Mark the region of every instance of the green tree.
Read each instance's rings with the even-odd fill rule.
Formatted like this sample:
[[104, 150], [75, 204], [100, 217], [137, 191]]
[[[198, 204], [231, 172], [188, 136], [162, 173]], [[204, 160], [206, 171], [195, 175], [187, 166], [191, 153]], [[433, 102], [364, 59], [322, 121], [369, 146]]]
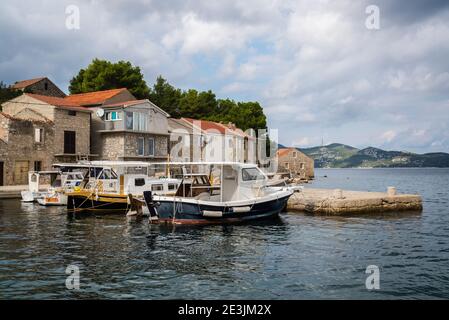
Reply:
[[148, 98], [150, 93], [139, 67], [134, 67], [130, 62], [124, 61], [119, 61], [115, 63], [106, 60], [94, 59], [86, 69], [81, 69], [77, 75], [70, 80], [69, 92], [72, 94], [97, 91], [120, 88], [126, 88], [138, 99]]
[[0, 111], [2, 110], [1, 108], [1, 104], [16, 97], [21, 95], [22, 93], [22, 91], [13, 89], [11, 87], [6, 85], [3, 81], [0, 81]]
[[189, 89], [188, 91], [183, 92], [179, 102], [179, 106], [180, 116], [183, 117], [193, 118], [200, 119], [198, 116], [198, 111], [199, 107], [198, 102], [198, 91], [193, 89]]
[[182, 94], [181, 90], [175, 88], [166, 81], [162, 76], [158, 76], [156, 82], [150, 90], [149, 97], [150, 101], [151, 101], [163, 109], [175, 118], [180, 116], [180, 112], [179, 107], [180, 101]]
[[196, 113], [197, 117], [202, 118], [207, 118], [217, 113], [217, 109], [218, 105], [215, 94], [210, 90], [206, 91], [204, 91], [199, 93], [197, 99], [198, 108]]

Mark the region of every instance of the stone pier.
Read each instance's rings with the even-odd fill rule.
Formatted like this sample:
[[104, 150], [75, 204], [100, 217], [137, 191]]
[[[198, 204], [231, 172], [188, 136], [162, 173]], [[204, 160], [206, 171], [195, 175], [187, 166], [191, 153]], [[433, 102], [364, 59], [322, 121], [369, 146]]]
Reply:
[[422, 203], [422, 199], [420, 195], [404, 194], [397, 194], [395, 187], [389, 187], [386, 193], [378, 192], [370, 192], [350, 191], [338, 189], [321, 189], [305, 188], [299, 192], [296, 192], [289, 200], [287, 206], [287, 211], [298, 211], [320, 215], [342, 215], [349, 214], [372, 213], [399, 211], [421, 211], [423, 207]]

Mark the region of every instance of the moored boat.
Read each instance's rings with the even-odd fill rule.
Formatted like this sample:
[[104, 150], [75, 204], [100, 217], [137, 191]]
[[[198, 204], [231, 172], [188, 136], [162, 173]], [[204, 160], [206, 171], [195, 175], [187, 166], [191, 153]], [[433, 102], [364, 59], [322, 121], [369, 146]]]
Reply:
[[[179, 164], [184, 167], [182, 182], [174, 196], [167, 196], [155, 195], [150, 191], [144, 191], [144, 198], [152, 219], [164, 223], [187, 224], [228, 223], [275, 217], [284, 209], [289, 198], [293, 194], [294, 190], [288, 187], [270, 187], [267, 183], [268, 177], [254, 164], [230, 163], [222, 163], [191, 163]], [[186, 173], [185, 167], [190, 165], [200, 171], [196, 173], [192, 172]]]
[[[149, 168], [152, 164], [137, 162], [95, 162], [99, 165], [103, 166], [97, 177], [86, 184], [81, 188], [66, 193], [67, 197], [67, 208], [70, 213], [75, 213], [84, 212], [98, 214], [106, 214], [110, 213], [127, 214], [134, 209], [131, 198], [143, 199], [143, 190], [151, 190], [157, 194], [169, 195], [175, 193], [180, 182], [179, 180], [164, 176], [149, 176]], [[140, 173], [136, 173], [132, 170], [134, 173], [128, 173], [126, 169], [137, 168]]]

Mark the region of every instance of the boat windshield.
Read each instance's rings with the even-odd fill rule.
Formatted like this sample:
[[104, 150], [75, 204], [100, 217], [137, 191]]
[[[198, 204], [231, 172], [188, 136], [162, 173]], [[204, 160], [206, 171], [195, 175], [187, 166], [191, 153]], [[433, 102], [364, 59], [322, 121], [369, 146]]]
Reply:
[[253, 168], [246, 168], [242, 169], [242, 180], [245, 181], [264, 180], [265, 178], [264, 174], [257, 168], [255, 167]]

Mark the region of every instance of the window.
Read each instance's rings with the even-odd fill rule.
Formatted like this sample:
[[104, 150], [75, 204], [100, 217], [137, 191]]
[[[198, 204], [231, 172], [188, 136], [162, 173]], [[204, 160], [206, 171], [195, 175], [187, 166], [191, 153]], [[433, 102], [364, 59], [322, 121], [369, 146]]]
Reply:
[[35, 142], [37, 143], [41, 143], [43, 142], [44, 134], [44, 130], [41, 128], [36, 128], [35, 131]]
[[155, 184], [151, 186], [151, 191], [163, 191], [163, 185], [161, 184]]
[[133, 130], [140, 131], [147, 131], [147, 127], [148, 117], [146, 114], [138, 112], [133, 112]]
[[34, 161], [34, 171], [41, 171], [42, 169], [42, 162], [40, 161]]
[[305, 168], [305, 164], [303, 163], [300, 164], [300, 169], [304, 169]]
[[117, 179], [115, 172], [110, 169], [103, 169], [103, 170], [98, 178], [99, 179]]
[[76, 116], [77, 113], [75, 112], [77, 111], [69, 110], [68, 113], [69, 116]]
[[126, 112], [125, 115], [126, 115], [125, 120], [126, 118], [126, 129], [129, 130], [133, 130], [133, 113], [131, 112]]
[[64, 153], [67, 154], [75, 154], [76, 152], [76, 132], [74, 131], [64, 131]]
[[154, 138], [148, 138], [148, 155], [150, 156], [154, 156]]
[[137, 147], [138, 155], [140, 156], [144, 156], [144, 139], [143, 137], [139, 137], [137, 141]]
[[47, 91], [48, 89], [48, 84], [46, 81], [44, 85], [44, 90]]
[[177, 188], [177, 184], [173, 184], [171, 183], [169, 184], [168, 185], [168, 190], [176, 190]]
[[297, 152], [295, 151], [293, 153], [292, 152], [293, 158], [297, 158]]
[[90, 172], [89, 177], [96, 178], [97, 178], [100, 173], [101, 173], [102, 169], [103, 168], [93, 167], [95, 168], [90, 168]]
[[290, 163], [286, 162], [285, 161], [284, 166], [286, 169], [289, 169], [289, 164]]
[[145, 184], [145, 179], [143, 178], [136, 178], [135, 181], [135, 186], [144, 186]]
[[245, 169], [242, 169], [242, 177], [243, 181], [259, 180], [263, 180], [265, 178], [261, 171], [259, 169], [255, 168], [249, 168]]
[[108, 121], [116, 121], [121, 120], [120, 117], [120, 113], [117, 111], [114, 111], [110, 112], [106, 112], [105, 115], [105, 120]]

